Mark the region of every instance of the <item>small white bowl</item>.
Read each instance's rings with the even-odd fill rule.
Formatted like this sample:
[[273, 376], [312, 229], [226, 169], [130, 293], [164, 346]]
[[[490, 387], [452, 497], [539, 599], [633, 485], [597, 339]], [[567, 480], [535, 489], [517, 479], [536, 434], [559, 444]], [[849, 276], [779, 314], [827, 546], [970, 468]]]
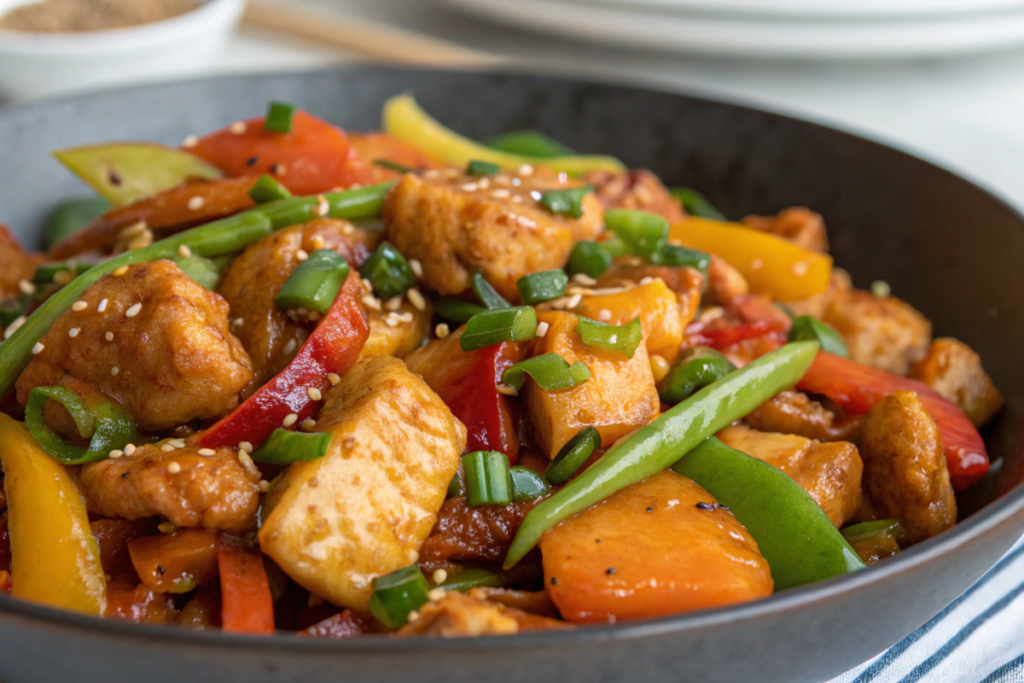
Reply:
[[[123, 83], [163, 77], [202, 66], [224, 46], [237, 24], [245, 7], [245, 0], [205, 0], [195, 9], [172, 18], [137, 26], [99, 31], [67, 33], [32, 33], [0, 29], [0, 97], [22, 99], [116, 83]], [[0, 0], [0, 15], [24, 4], [29, 0]]]

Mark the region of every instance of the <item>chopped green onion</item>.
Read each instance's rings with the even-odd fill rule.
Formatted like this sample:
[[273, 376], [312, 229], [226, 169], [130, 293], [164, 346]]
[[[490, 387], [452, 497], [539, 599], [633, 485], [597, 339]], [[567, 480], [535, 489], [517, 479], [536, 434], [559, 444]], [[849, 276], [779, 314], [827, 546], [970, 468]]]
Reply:
[[382, 299], [388, 299], [402, 295], [415, 284], [416, 278], [413, 271], [404, 257], [388, 241], [383, 241], [359, 270], [362, 277], [371, 283], [375, 295]]
[[546, 353], [520, 362], [511, 366], [504, 371], [502, 377], [502, 383], [517, 390], [521, 390], [525, 383], [525, 375], [529, 374], [544, 391], [557, 391], [573, 388], [589, 380], [591, 376], [589, 368], [581, 362], [577, 362], [570, 366], [558, 353]]
[[439, 586], [447, 591], [466, 591], [473, 588], [488, 587], [499, 588], [509, 584], [509, 579], [505, 572], [482, 568], [467, 568]]
[[669, 232], [669, 223], [664, 217], [656, 214], [640, 211], [624, 209], [611, 209], [604, 212], [604, 218], [607, 229], [615, 233], [628, 247], [633, 255], [645, 258], [649, 258], [663, 249], [668, 240]]
[[661, 400], [668, 404], [676, 404], [688, 398], [693, 394], [735, 370], [733, 363], [720, 353], [709, 347], [695, 347], [684, 352], [684, 353], [658, 385], [658, 389]]
[[481, 303], [489, 310], [507, 308], [512, 305], [500, 295], [481, 273], [477, 272], [472, 276], [473, 289]]
[[[25, 410], [25, 425], [29, 432], [43, 450], [66, 465], [76, 465], [99, 461], [108, 457], [111, 451], [123, 449], [129, 443], [141, 444], [146, 442], [139, 434], [134, 423], [125, 411], [111, 401], [101, 401], [90, 407], [75, 392], [64, 386], [35, 387], [30, 393]], [[53, 400], [65, 407], [75, 423], [81, 438], [91, 438], [88, 449], [64, 442], [43, 420], [43, 408], [48, 400]]]
[[570, 254], [568, 265], [568, 269], [573, 275], [581, 273], [595, 279], [606, 273], [612, 262], [612, 255], [602, 248], [598, 242], [590, 241], [582, 241], [575, 244]]
[[383, 158], [373, 159], [372, 163], [377, 166], [401, 173], [410, 173], [415, 172], [415, 169]]
[[68, 261], [66, 262], [52, 262], [40, 264], [34, 272], [31, 281], [35, 284], [49, 284], [55, 282], [59, 273], [68, 272], [72, 279], [92, 268], [96, 264], [80, 262], [76, 263]]
[[686, 213], [693, 216], [703, 218], [721, 221], [727, 220], [725, 216], [720, 212], [698, 192], [688, 188], [676, 188], [671, 191], [672, 196], [678, 200]]
[[276, 295], [275, 304], [282, 309], [289, 309], [303, 307], [324, 315], [329, 311], [349, 274], [350, 268], [346, 260], [335, 252], [328, 249], [320, 249], [312, 252], [305, 261], [300, 262]]
[[31, 297], [27, 296], [23, 296], [18, 298], [10, 298], [0, 301], [0, 333], [4, 330], [16, 320], [26, 314]]
[[597, 242], [596, 243], [601, 249], [609, 254], [612, 259], [633, 254], [632, 250], [619, 236], [613, 233], [605, 233], [607, 238]]
[[500, 165], [489, 162], [476, 160], [472, 160], [467, 164], [466, 174], [470, 176], [485, 176], [500, 174], [501, 169]]
[[690, 267], [706, 273], [710, 265], [710, 255], [705, 252], [667, 243], [661, 250], [650, 257], [653, 264], [674, 267]]
[[410, 613], [422, 607], [428, 600], [429, 585], [418, 566], [414, 564], [404, 568], [374, 579], [372, 583], [373, 589], [370, 600], [370, 610], [374, 617], [390, 630], [395, 630], [407, 624]]
[[476, 314], [487, 309], [485, 307], [452, 297], [442, 297], [435, 302], [435, 311], [443, 319], [459, 323], [465, 323]]
[[510, 467], [509, 473], [512, 489], [512, 501], [517, 502], [532, 500], [547, 494], [550, 490], [548, 484], [542, 477], [526, 467], [520, 466]]
[[46, 232], [46, 243], [50, 246], [76, 232], [104, 214], [112, 205], [107, 199], [97, 196], [74, 199], [64, 202], [51, 213], [47, 221]]
[[170, 259], [190, 278], [208, 290], [215, 291], [224, 268], [219, 267], [213, 260], [198, 256], [185, 257], [178, 255]]
[[585, 196], [593, 191], [593, 186], [586, 185], [581, 187], [547, 191], [541, 194], [539, 201], [544, 206], [552, 213], [560, 215], [566, 215], [577, 219], [583, 215], [582, 203]]
[[508, 505], [511, 501], [511, 486], [508, 457], [503, 453], [495, 451], [477, 451], [461, 457], [464, 470], [467, 506], [472, 508], [487, 505]]
[[518, 280], [517, 284], [523, 303], [531, 305], [562, 297], [565, 293], [568, 283], [568, 277], [564, 270], [554, 269], [524, 276]]
[[588, 426], [579, 432], [563, 446], [544, 472], [544, 477], [551, 485], [558, 485], [568, 481], [601, 445], [601, 437], [597, 429], [592, 426]]
[[263, 173], [254, 183], [249, 189], [248, 194], [253, 201], [259, 204], [285, 199], [292, 197], [292, 193], [275, 179], [269, 175]]
[[460, 338], [460, 347], [465, 351], [471, 351], [500, 343], [524, 341], [534, 338], [537, 327], [536, 311], [530, 306], [520, 306], [507, 308], [481, 311], [470, 318]]
[[629, 358], [633, 357], [637, 347], [641, 342], [643, 334], [639, 316], [622, 325], [616, 326], [592, 320], [581, 316], [577, 316], [578, 322], [575, 330], [585, 345], [598, 347], [606, 350], [620, 352]]
[[818, 341], [821, 346], [821, 350], [836, 355], [848, 358], [849, 352], [841, 335], [832, 327], [808, 314], [796, 317], [793, 321], [789, 336], [789, 341]]
[[447, 490], [446, 499], [460, 496], [465, 494], [465, 486], [462, 477], [462, 468], [459, 467], [449, 484]]
[[287, 103], [273, 101], [269, 104], [264, 123], [264, 130], [279, 133], [290, 133], [292, 127], [293, 119], [296, 109], [294, 105]]
[[896, 519], [886, 519], [860, 523], [844, 528], [841, 532], [844, 538], [850, 543], [866, 539], [881, 534], [891, 535], [898, 540], [902, 539], [904, 533], [904, 529], [900, 521]]
[[333, 434], [329, 432], [299, 432], [278, 428], [271, 435], [251, 456], [254, 461], [268, 464], [287, 465], [297, 462], [310, 461], [324, 457], [327, 453], [330, 446]]
[[572, 155], [576, 153], [567, 146], [537, 131], [531, 130], [523, 130], [500, 134], [489, 139], [484, 142], [488, 147], [511, 154], [539, 158], [548, 158]]

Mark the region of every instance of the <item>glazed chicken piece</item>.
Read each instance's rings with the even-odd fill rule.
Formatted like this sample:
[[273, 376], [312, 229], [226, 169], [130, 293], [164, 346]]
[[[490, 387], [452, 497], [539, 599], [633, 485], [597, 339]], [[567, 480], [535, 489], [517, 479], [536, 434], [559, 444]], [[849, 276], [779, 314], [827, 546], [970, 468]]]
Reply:
[[584, 180], [594, 185], [596, 196], [607, 209], [619, 208], [644, 211], [661, 215], [670, 221], [679, 221], [686, 217], [679, 201], [673, 197], [657, 176], [645, 169], [635, 169], [622, 173], [614, 173], [598, 170], [584, 174]]
[[704, 297], [708, 304], [722, 305], [737, 297], [749, 294], [749, 285], [741, 273], [719, 256], [711, 254], [707, 287]]
[[822, 321], [832, 326], [841, 334], [854, 361], [898, 375], [905, 375], [912, 364], [924, 357], [931, 340], [931, 323], [920, 313], [910, 305], [895, 297], [878, 297], [864, 290], [851, 289], [836, 296], [822, 317]]
[[418, 259], [423, 265], [423, 283], [444, 296], [458, 294], [470, 288], [473, 271], [480, 271], [503, 297], [511, 301], [520, 300], [516, 282], [527, 274], [564, 266], [575, 241], [594, 238], [604, 229], [601, 203], [590, 193], [583, 198], [583, 216], [577, 219], [553, 213], [538, 202], [541, 192], [578, 186], [578, 182], [536, 171], [527, 176], [466, 176], [454, 170], [404, 174], [386, 198], [382, 212], [387, 238], [408, 259]]
[[912, 543], [927, 539], [955, 525], [957, 517], [956, 502], [949, 477], [946, 457], [937, 427], [913, 391], [897, 391], [887, 397], [870, 411], [863, 424], [860, 443], [864, 466], [864, 486], [880, 517], [900, 519], [906, 532], [906, 539]]
[[861, 505], [861, 479], [864, 466], [856, 446], [844, 441], [823, 443], [792, 434], [767, 433], [740, 426], [730, 426], [716, 435], [726, 445], [780, 469], [810, 494], [837, 528], [856, 517]]
[[432, 530], [466, 444], [466, 430], [437, 395], [398, 359], [382, 356], [358, 362], [327, 395], [314, 430], [334, 435], [325, 457], [288, 466], [264, 502], [264, 520], [259, 533], [260, 546], [295, 582], [336, 605], [367, 613], [374, 579], [416, 562], [421, 546]]
[[925, 357], [912, 367], [909, 376], [926, 384], [957, 405], [977, 428], [985, 425], [999, 412], [1004, 402], [1002, 395], [982, 366], [980, 356], [965, 344], [951, 338], [941, 338], [933, 341]]
[[424, 605], [410, 622], [395, 634], [400, 636], [471, 637], [494, 635], [509, 635], [522, 632], [572, 628], [566, 623], [526, 612], [455, 591], [446, 591], [443, 596]]
[[0, 300], [8, 296], [19, 296], [23, 294], [19, 287], [19, 281], [31, 279], [38, 265], [44, 261], [42, 255], [27, 254], [5, 225], [0, 224]]
[[773, 432], [796, 435], [821, 441], [857, 441], [861, 419], [857, 417], [839, 417], [833, 412], [803, 393], [795, 390], [789, 390], [780, 393], [759, 407], [744, 419], [749, 426], [762, 432]]
[[750, 215], [743, 218], [742, 223], [757, 230], [769, 233], [787, 240], [806, 249], [828, 253], [829, 245], [825, 225], [821, 215], [804, 207], [792, 207], [781, 211], [775, 216], [766, 216]]
[[316, 323], [297, 322], [274, 303], [275, 296], [300, 262], [298, 254], [301, 249], [308, 254], [318, 249], [333, 249], [356, 268], [368, 258], [378, 239], [375, 234], [356, 228], [346, 221], [330, 219], [320, 219], [286, 229], [263, 238], [249, 246], [229, 267], [219, 288], [219, 293], [227, 300], [231, 310], [231, 329], [238, 337], [252, 359], [256, 376], [250, 390], [254, 391], [286, 367], [304, 343]]
[[852, 288], [851, 278], [848, 272], [840, 268], [834, 266], [827, 289], [821, 293], [802, 300], [785, 302], [794, 316], [809, 315], [821, 319], [836, 298]]
[[362, 358], [370, 358], [375, 356], [386, 355], [403, 358], [420, 348], [424, 340], [429, 334], [433, 311], [429, 303], [426, 303], [422, 311], [410, 303], [408, 299], [401, 299], [395, 308], [391, 302], [386, 302], [381, 310], [370, 309], [367, 319], [369, 336], [360, 354]]
[[137, 448], [132, 454], [83, 465], [79, 482], [90, 513], [106, 517], [121, 517], [132, 520], [160, 515], [179, 527], [200, 527], [213, 531], [242, 532], [256, 528], [260, 472], [253, 466], [239, 462], [237, 451], [227, 448], [215, 449], [177, 448], [167, 451], [156, 445], [145, 445]]
[[538, 320], [549, 325], [545, 336], [535, 339], [534, 356], [555, 352], [568, 363], [583, 362], [590, 370], [592, 377], [577, 387], [561, 391], [549, 392], [542, 389], [531, 379], [527, 379], [522, 391], [522, 401], [538, 448], [552, 460], [563, 445], [585, 427], [594, 426], [600, 433], [604, 447], [608, 447], [622, 436], [647, 423], [659, 413], [660, 403], [645, 344], [638, 344], [632, 359], [622, 353], [586, 346], [575, 331], [578, 321], [577, 315], [560, 311], [538, 312]]
[[121, 275], [108, 274], [84, 292], [79, 302], [61, 316], [41, 340], [39, 349], [16, 383], [18, 401], [24, 405], [34, 387], [65, 384], [72, 380], [80, 381], [116, 400], [128, 411], [143, 432], [160, 432], [197, 419], [216, 419], [238, 406], [240, 392], [253, 378], [252, 365], [241, 344], [228, 330], [228, 306], [224, 300], [187, 277], [173, 262], [162, 260], [129, 266]]

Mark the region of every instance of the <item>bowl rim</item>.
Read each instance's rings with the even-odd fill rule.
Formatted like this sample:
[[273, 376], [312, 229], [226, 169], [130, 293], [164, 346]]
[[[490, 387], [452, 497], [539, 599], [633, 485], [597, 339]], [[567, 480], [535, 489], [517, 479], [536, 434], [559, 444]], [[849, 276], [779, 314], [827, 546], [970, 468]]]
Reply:
[[[262, 651], [281, 650], [316, 653], [346, 653], [387, 649], [402, 652], [422, 652], [529, 648], [590, 641], [629, 640], [680, 633], [737, 622], [771, 617], [859, 590], [873, 583], [911, 573], [998, 527], [1024, 510], [1024, 485], [1017, 485], [958, 523], [954, 528], [903, 551], [898, 556], [865, 570], [773, 594], [767, 598], [729, 606], [629, 622], [581, 625], [577, 628], [478, 638], [405, 638], [377, 637], [342, 639], [301, 637], [293, 633], [278, 631], [266, 637], [211, 631], [195, 631], [172, 625], [145, 625], [73, 612], [0, 594], [0, 615], [7, 614], [51, 625], [87, 630], [92, 634], [128, 638], [138, 641], [172, 641], [181, 645]], [[341, 65], [309, 69], [210, 75], [46, 97], [1, 108], [0, 117], [28, 115], [35, 108], [85, 99], [98, 98], [212, 81], [258, 81], [266, 78], [322, 76], [345, 73], [432, 73], [524, 79], [539, 79], [668, 95], [810, 126], [907, 158], [971, 186], [1024, 225], [1024, 213], [984, 185], [922, 157], [878, 141], [800, 117], [697, 92], [670, 90], [650, 83], [626, 84], [620, 77], [578, 73], [534, 65], [511, 65], [473, 70], [363, 64]], [[236, 0], [210, 0], [228, 3]]]

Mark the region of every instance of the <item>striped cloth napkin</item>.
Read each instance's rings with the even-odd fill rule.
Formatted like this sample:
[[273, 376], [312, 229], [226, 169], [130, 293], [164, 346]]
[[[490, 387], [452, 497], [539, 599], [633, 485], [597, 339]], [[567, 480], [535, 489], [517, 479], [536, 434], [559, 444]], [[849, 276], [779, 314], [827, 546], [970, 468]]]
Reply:
[[938, 681], [956, 683], [1024, 683], [1024, 553], [1023, 538], [983, 577], [955, 601], [922, 627], [878, 657], [835, 679], [831, 683], [909, 683]]

